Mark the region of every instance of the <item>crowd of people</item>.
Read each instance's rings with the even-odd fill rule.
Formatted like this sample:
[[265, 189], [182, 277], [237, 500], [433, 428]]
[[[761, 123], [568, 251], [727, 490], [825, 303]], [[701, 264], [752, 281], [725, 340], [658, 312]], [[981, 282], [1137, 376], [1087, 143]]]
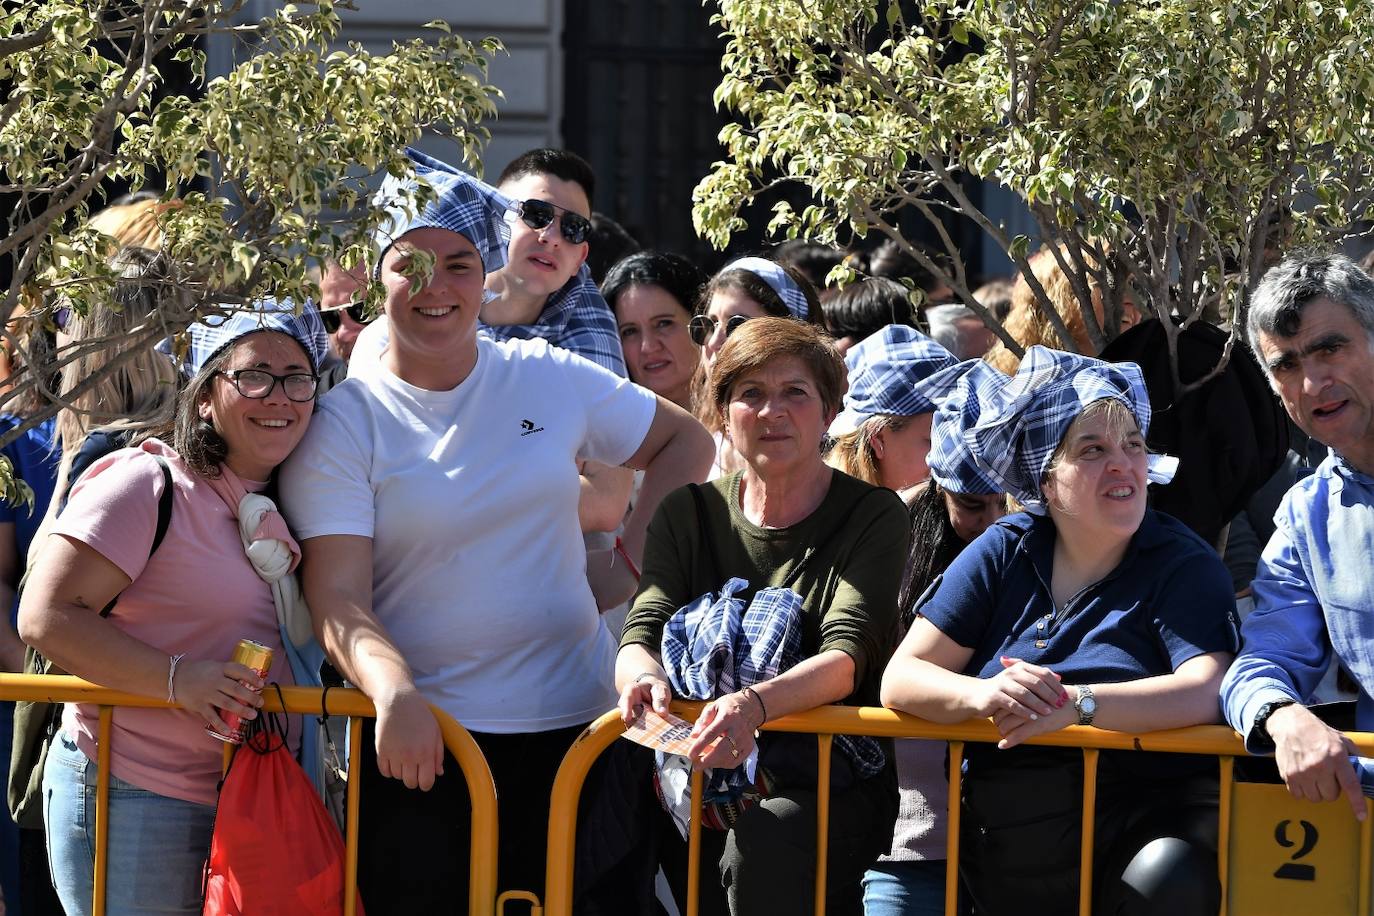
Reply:
[[[758, 730], [769, 721], [826, 704], [883, 705], [939, 723], [991, 718], [1002, 740], [965, 753], [959, 841], [962, 912], [1072, 913], [1077, 905], [1083, 768], [1079, 753], [1027, 742], [1073, 723], [1130, 733], [1229, 721], [1300, 799], [1347, 798], [1361, 820], [1374, 777], [1313, 701], [1355, 697], [1357, 725], [1370, 726], [1369, 583], [1359, 572], [1374, 530], [1374, 280], [1342, 255], [1297, 252], [1275, 263], [1255, 293], [1244, 332], [1260, 371], [1297, 429], [1330, 452], [1296, 447], [1273, 472], [1273, 535], [1238, 577], [1225, 537], [1159, 510], [1154, 499], [1181, 470], [1150, 433], [1161, 399], [1139, 364], [1096, 353], [1055, 257], [1031, 260], [1080, 352], [1064, 352], [1024, 281], [992, 280], [975, 294], [1006, 335], [931, 287], [919, 308], [901, 250], [889, 242], [864, 256], [801, 243], [730, 261], [712, 276], [681, 255], [645, 249], [593, 208], [594, 170], [571, 152], [539, 148], [511, 161], [493, 185], [412, 149], [413, 176], [388, 176], [372, 202], [383, 218], [370, 266], [323, 265], [317, 301], [267, 302], [191, 326], [184, 347], [128, 333], [157, 311], [165, 269], [155, 196], [124, 201], [94, 217], [120, 275], [111, 305], [80, 316], [56, 303], [36, 306], [24, 330], [62, 352], [82, 352], [53, 378], [68, 405], [5, 450], [35, 499], [0, 516], [0, 570], [15, 610], [0, 637], [5, 670], [22, 671], [28, 646], [62, 669], [104, 686], [175, 702], [179, 709], [116, 709], [112, 727], [107, 913], [200, 913], [201, 871], [213, 827], [225, 713], [255, 719], [265, 682], [315, 684], [334, 675], [366, 692], [378, 710], [361, 739], [359, 888], [370, 913], [448, 913], [466, 901], [470, 819], [465, 779], [443, 743], [431, 705], [465, 725], [488, 759], [500, 801], [499, 886], [542, 893], [550, 791], [563, 754], [589, 722], [615, 707], [628, 724], [678, 698], [705, 701], [684, 758], [619, 741], [590, 774], [579, 819], [576, 908], [585, 913], [684, 911], [689, 888], [687, 810], [692, 770], [709, 771], [697, 895], [703, 914], [812, 911], [818, 766], [813, 739]], [[842, 736], [832, 746], [827, 912], [885, 916], [944, 912], [949, 794], [945, 744]], [[1110, 751], [1098, 766], [1092, 912], [1181, 916], [1217, 912], [1218, 768], [1212, 758]], [[98, 728], [92, 706], [68, 703], [54, 723], [35, 810], [0, 829], [0, 878], [8, 913], [91, 913]], [[267, 677], [227, 660], [241, 637], [275, 650]], [[847, 256], [866, 276], [836, 290], [825, 275]], [[1128, 294], [1114, 319], [1122, 331], [1149, 323]], [[3, 419], [12, 426], [43, 405], [27, 400]], [[370, 283], [382, 291], [378, 315], [363, 304]], [[434, 193], [415, 208], [417, 182]]]

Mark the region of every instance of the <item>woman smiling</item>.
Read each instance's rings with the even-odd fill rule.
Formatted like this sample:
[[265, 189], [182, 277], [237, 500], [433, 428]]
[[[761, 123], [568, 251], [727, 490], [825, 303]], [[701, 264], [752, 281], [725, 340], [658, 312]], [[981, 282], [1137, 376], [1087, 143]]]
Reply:
[[689, 411], [692, 407], [692, 381], [700, 360], [700, 348], [691, 338], [688, 326], [706, 281], [706, 275], [691, 262], [675, 254], [656, 252], [639, 252], [620, 261], [611, 268], [601, 286], [603, 295], [615, 313], [625, 360], [631, 379]]
[[[110, 851], [107, 901], [110, 913], [200, 913], [202, 867], [213, 825], [223, 746], [205, 731], [227, 732], [223, 711], [254, 718], [263, 680], [245, 666], [226, 662], [245, 636], [274, 649], [274, 664], [266, 680], [292, 684], [269, 576], [246, 557], [238, 513], [248, 494], [266, 489], [275, 469], [299, 443], [311, 420], [325, 338], [317, 313], [280, 309], [242, 313], [191, 328], [193, 378], [177, 401], [175, 421], [153, 438], [100, 459], [78, 480], [30, 575], [19, 613], [22, 638], [66, 670], [101, 685], [180, 703], [183, 709], [118, 709], [114, 715], [109, 794]], [[98, 709], [88, 704], [67, 704], [44, 769], [44, 801], [49, 860], [61, 902], [69, 914], [90, 913], [95, 800]], [[263, 515], [253, 540], [280, 540], [292, 568], [300, 551], [274, 507]]]
[[469, 807], [464, 778], [444, 748], [431, 703], [472, 731], [490, 765], [501, 800], [501, 885], [540, 892], [547, 805], [556, 765], [577, 734], [615, 699], [610, 679], [614, 646], [590, 592], [578, 513], [578, 461], [591, 460], [645, 470], [640, 500], [625, 526], [624, 554], [637, 562], [649, 517], [664, 492], [704, 476], [712, 452], [709, 437], [685, 411], [589, 361], [539, 340], [494, 341], [477, 334], [486, 274], [501, 267], [507, 254], [500, 223], [514, 202], [462, 172], [412, 151], [418, 174], [438, 195], [417, 213], [398, 206], [417, 179], [389, 176], [376, 201], [391, 217], [381, 236], [379, 269], [391, 339], [378, 371], [331, 389], [297, 458], [286, 468], [282, 492], [304, 544], [304, 587], [322, 644], [338, 668], [374, 700], [379, 714], [364, 743], [359, 881], [371, 913], [445, 913], [466, 896], [466, 870], [452, 867], [467, 860]]

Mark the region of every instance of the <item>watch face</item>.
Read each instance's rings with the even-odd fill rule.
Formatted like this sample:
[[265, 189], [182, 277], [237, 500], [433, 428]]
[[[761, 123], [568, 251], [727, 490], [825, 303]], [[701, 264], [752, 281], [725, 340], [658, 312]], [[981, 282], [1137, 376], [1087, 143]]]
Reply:
[[1080, 707], [1083, 714], [1089, 716], [1094, 715], [1096, 710], [1096, 701], [1094, 696], [1089, 695], [1080, 697]]

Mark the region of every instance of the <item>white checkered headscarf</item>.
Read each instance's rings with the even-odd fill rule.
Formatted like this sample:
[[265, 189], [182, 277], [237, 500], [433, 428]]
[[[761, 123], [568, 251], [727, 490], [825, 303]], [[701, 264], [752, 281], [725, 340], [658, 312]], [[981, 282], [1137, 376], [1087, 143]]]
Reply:
[[[405, 152], [415, 167], [415, 177], [409, 179], [388, 174], [373, 200], [373, 206], [386, 211], [387, 218], [374, 237], [382, 255], [405, 233], [418, 228], [442, 228], [462, 235], [472, 242], [481, 258], [485, 273], [489, 274], [505, 266], [509, 233], [504, 214], [516, 207], [516, 203], [488, 184], [454, 167], [409, 147]], [[414, 194], [420, 182], [427, 185], [438, 195], [417, 212], [410, 212], [416, 202], [406, 198]]]
[[[1134, 415], [1142, 435], [1147, 434], [1152, 411], [1141, 370], [1135, 363], [1113, 363], [1038, 346], [1029, 347], [1016, 374], [1004, 384], [998, 397], [989, 400], [976, 424], [964, 431], [965, 441], [988, 476], [1035, 514], [1045, 513], [1041, 485], [1053, 454], [1073, 421], [1087, 406], [1099, 400], [1114, 399], [1126, 405]], [[1177, 460], [1165, 455], [1149, 456], [1149, 481], [1157, 483], [1169, 483], [1177, 467]]]
[[843, 399], [843, 408], [832, 423], [828, 432], [834, 437], [854, 432], [869, 416], [884, 415], [910, 417], [935, 411], [937, 403], [952, 387], [944, 371], [956, 366], [958, 361], [943, 346], [911, 327], [893, 324], [871, 335], [849, 350], [845, 358], [848, 374], [848, 389]]
[[942, 489], [952, 493], [968, 495], [990, 495], [1003, 492], [1000, 485], [983, 470], [965, 439], [965, 432], [975, 426], [984, 412], [990, 410], [1009, 378], [981, 359], [969, 359], [950, 370], [958, 376], [952, 390], [940, 403], [932, 423], [932, 445], [927, 457], [927, 463], [931, 476]]
[[292, 337], [302, 346], [310, 360], [312, 371], [318, 372], [320, 364], [328, 352], [328, 340], [318, 311], [313, 303], [307, 302], [298, 312], [293, 304], [286, 301], [266, 300], [254, 308], [233, 312], [226, 316], [210, 316], [188, 327], [189, 348], [181, 370], [188, 377], [193, 377], [214, 357], [245, 336], [261, 331], [276, 331]]

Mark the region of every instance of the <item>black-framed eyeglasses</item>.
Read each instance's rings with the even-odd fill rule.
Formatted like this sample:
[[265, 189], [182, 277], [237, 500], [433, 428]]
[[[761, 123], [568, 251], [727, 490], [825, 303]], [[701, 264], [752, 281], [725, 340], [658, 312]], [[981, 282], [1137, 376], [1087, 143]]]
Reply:
[[[704, 346], [707, 341], [714, 333], [717, 326], [717, 320], [705, 314], [699, 314], [690, 319], [688, 326], [690, 337], [699, 346]], [[725, 334], [727, 338], [753, 316], [735, 315], [728, 318], [725, 323]]]
[[251, 399], [266, 399], [279, 382], [286, 397], [293, 402], [308, 402], [314, 399], [318, 387], [319, 377], [313, 374], [297, 373], [278, 375], [260, 369], [240, 369], [228, 371], [219, 371], [219, 375], [225, 377], [243, 397]]
[[558, 218], [561, 236], [571, 244], [580, 244], [586, 240], [591, 228], [591, 223], [587, 218], [567, 209], [539, 199], [529, 199], [519, 203], [517, 211], [521, 220], [533, 230], [543, 230]]
[[350, 319], [361, 325], [366, 325], [372, 320], [372, 316], [368, 315], [365, 304], [356, 302], [342, 308], [328, 309], [320, 312], [321, 320], [327, 333], [332, 334], [338, 331], [342, 323], [340, 313], [346, 313]]

